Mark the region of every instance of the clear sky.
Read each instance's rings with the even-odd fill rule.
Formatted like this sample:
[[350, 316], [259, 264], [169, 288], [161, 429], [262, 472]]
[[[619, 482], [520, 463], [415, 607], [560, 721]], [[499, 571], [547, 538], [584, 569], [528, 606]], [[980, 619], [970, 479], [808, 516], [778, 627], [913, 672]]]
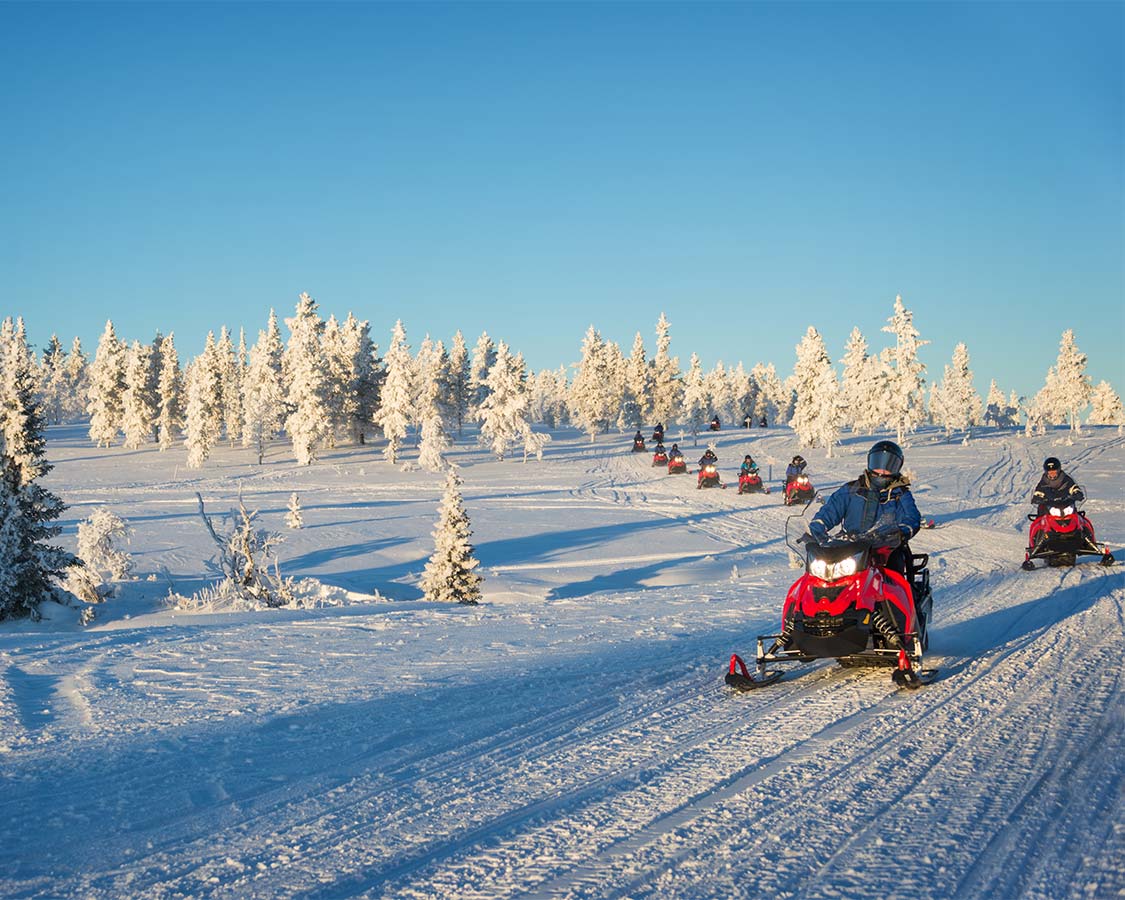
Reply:
[[958, 340], [967, 343], [981, 392], [991, 378], [1026, 395], [1039, 389], [1066, 327], [1074, 328], [1091, 376], [1125, 392], [1125, 3], [441, 3], [0, 3], [0, 123], [0, 275], [5, 295], [0, 314], [24, 316], [33, 344], [79, 335], [91, 353], [108, 316], [127, 340], [175, 330], [182, 356], [200, 351], [207, 329], [245, 326], [252, 341], [272, 306], [289, 316], [302, 290], [317, 298], [322, 313], [366, 317], [382, 349], [399, 317], [415, 350], [425, 333], [447, 341], [460, 328], [471, 345], [483, 329], [521, 351], [534, 369], [573, 363], [590, 323], [628, 352], [638, 330], [653, 353], [655, 320], [665, 310], [682, 364], [696, 350], [705, 364], [766, 361], [787, 375], [807, 325], [817, 327], [837, 361], [853, 325], [879, 350], [896, 293], [914, 313], [931, 379], [939, 378]]

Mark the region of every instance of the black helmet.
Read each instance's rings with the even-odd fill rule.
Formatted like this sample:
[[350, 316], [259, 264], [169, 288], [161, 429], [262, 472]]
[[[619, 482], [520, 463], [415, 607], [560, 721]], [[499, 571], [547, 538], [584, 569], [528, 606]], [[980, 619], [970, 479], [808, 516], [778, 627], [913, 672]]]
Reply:
[[1044, 462], [1043, 467], [1045, 472], [1057, 472], [1061, 471], [1061, 464], [1059, 459], [1055, 457], [1048, 457]]
[[901, 448], [894, 441], [884, 440], [878, 442], [872, 446], [868, 453], [867, 460], [867, 467], [868, 471], [883, 470], [895, 475], [900, 473], [904, 458]]
[[744, 458], [746, 459], [744, 460], [751, 460], [752, 462], [752, 458], [751, 454], [746, 454]]
[[796, 465], [800, 465], [806, 463], [802, 456], [797, 455], [792, 458], [792, 464]]

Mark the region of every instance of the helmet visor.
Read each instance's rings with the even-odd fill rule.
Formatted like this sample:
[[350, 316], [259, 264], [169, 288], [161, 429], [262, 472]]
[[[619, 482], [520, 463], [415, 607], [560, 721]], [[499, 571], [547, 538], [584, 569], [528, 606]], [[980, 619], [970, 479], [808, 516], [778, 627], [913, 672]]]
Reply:
[[868, 455], [868, 468], [872, 471], [882, 470], [894, 474], [899, 474], [904, 459], [898, 454], [888, 449], [882, 449], [874, 450]]

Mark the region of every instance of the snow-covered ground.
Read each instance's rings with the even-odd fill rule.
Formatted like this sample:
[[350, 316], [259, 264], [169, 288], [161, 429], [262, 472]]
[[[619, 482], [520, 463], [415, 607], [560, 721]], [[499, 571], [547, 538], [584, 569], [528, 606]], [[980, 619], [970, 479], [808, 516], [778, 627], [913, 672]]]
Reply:
[[[481, 607], [423, 603], [417, 581], [431, 549], [442, 476], [392, 467], [372, 447], [335, 450], [311, 467], [298, 467], [280, 446], [258, 467], [247, 450], [221, 449], [203, 470], [185, 470], [183, 451], [92, 449], [81, 427], [57, 427], [49, 432], [50, 486], [69, 506], [64, 543], [73, 550], [76, 522], [104, 504], [131, 523], [137, 572], [83, 629], [72, 610], [56, 609], [44, 622], [0, 625], [0, 894], [5, 897], [784, 898], [1120, 898], [1125, 892], [1125, 570], [1086, 559], [1074, 568], [1021, 572], [1028, 496], [1046, 455], [1058, 455], [1091, 497], [1086, 507], [1103, 540], [1125, 541], [1125, 439], [1113, 428], [1086, 428], [1071, 446], [1064, 430], [1039, 438], [986, 431], [966, 446], [925, 430], [906, 449], [919, 508], [944, 527], [920, 533], [912, 546], [931, 555], [936, 611], [929, 657], [941, 679], [917, 692], [896, 691], [887, 673], [814, 664], [761, 691], [732, 697], [721, 682], [731, 650], [753, 655], [755, 635], [776, 630], [781, 598], [794, 576], [782, 538], [788, 514], [779, 497], [696, 490], [694, 475], [669, 476], [628, 450], [629, 438], [557, 433], [542, 463], [498, 462], [464, 443], [455, 452], [485, 580]], [[231, 508], [239, 492], [265, 525], [285, 533], [283, 573], [321, 581], [325, 604], [315, 609], [189, 614], [164, 607], [169, 590], [188, 596], [210, 581], [213, 547], [197, 513], [196, 490], [213, 514]], [[716, 442], [725, 481], [748, 451], [778, 480], [796, 446], [788, 429], [721, 432]], [[870, 437], [848, 437], [834, 458], [805, 451], [816, 486], [827, 490], [859, 472]], [[305, 529], [284, 529], [290, 492], [300, 493]]]

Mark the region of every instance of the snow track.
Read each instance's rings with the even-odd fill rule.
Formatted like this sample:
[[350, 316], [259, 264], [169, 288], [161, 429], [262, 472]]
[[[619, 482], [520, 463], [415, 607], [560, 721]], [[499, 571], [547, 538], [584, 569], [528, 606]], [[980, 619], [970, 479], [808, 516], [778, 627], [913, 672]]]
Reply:
[[[715, 898], [1113, 898], [1125, 893], [1125, 576], [1119, 566], [1020, 571], [1024, 489], [1052, 445], [996, 435], [955, 466], [959, 448], [922, 447], [917, 455], [945, 459], [949, 478], [930, 477], [919, 498], [947, 527], [917, 536], [915, 550], [930, 553], [936, 599], [930, 663], [941, 668], [938, 681], [913, 693], [894, 689], [887, 669], [844, 669], [828, 662], [797, 668], [772, 688], [731, 696], [720, 682], [729, 651], [752, 652], [754, 635], [772, 628], [791, 572], [782, 536], [788, 510], [778, 497], [695, 490], [694, 476], [669, 476], [628, 454], [578, 445], [569, 458], [569, 487], [484, 486], [505, 512], [537, 525], [544, 508], [573, 534], [593, 515], [672, 524], [646, 532], [644, 553], [571, 547], [560, 537], [547, 562], [530, 555], [495, 567], [506, 577], [584, 578], [601, 566], [649, 564], [665, 578], [676, 568], [711, 576], [708, 582], [603, 593], [566, 590], [560, 599], [438, 611], [423, 604], [388, 604], [343, 615], [223, 618], [197, 624], [21, 636], [0, 652], [0, 839], [10, 853], [0, 886], [4, 897], [406, 898], [410, 900]], [[1125, 443], [1111, 431], [1074, 447], [1074, 467], [1125, 474]], [[1123, 530], [1121, 497], [1106, 495], [1100, 529]], [[825, 485], [843, 481], [855, 459], [821, 460]], [[730, 435], [718, 452], [732, 457], [744, 435]], [[700, 542], [677, 552], [676, 536], [687, 530]], [[770, 434], [763, 444], [785, 456], [784, 436]]]

